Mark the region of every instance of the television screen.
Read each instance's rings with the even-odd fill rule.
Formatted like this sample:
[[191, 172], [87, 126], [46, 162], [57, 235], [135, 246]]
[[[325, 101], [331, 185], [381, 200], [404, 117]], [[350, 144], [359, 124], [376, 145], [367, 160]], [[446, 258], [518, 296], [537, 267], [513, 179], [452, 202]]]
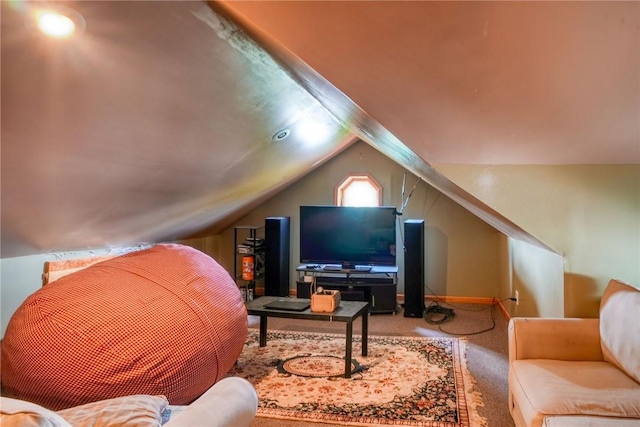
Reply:
[[349, 207], [327, 206], [300, 206], [300, 257], [301, 263], [327, 264], [339, 264], [346, 268], [351, 268], [356, 265], [396, 265], [396, 216], [394, 207]]

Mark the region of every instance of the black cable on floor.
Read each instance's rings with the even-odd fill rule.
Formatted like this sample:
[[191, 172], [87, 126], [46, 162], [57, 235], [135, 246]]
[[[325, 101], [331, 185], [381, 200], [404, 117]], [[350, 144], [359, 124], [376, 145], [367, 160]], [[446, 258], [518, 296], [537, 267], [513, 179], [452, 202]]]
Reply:
[[464, 333], [459, 333], [447, 331], [442, 328], [442, 326], [439, 326], [440, 331], [452, 335], [462, 336], [462, 335], [466, 336], [479, 334], [490, 331], [490, 330], [494, 329], [496, 325], [494, 316], [496, 304], [492, 304], [491, 309], [491, 317], [492, 325], [489, 327], [485, 329], [477, 331]]
[[426, 322], [430, 324], [439, 325], [447, 321], [456, 315], [453, 309], [442, 307], [438, 302], [433, 302], [425, 309], [424, 314], [424, 318]]
[[[434, 301], [425, 309], [424, 316], [426, 322], [430, 324], [438, 325], [439, 330], [445, 333], [452, 335], [463, 336], [474, 335], [490, 331], [496, 327], [495, 318], [495, 310], [497, 305], [495, 299], [490, 307], [491, 313], [491, 319], [492, 325], [485, 329], [478, 331], [462, 333], [451, 332], [443, 329], [441, 325], [455, 316], [455, 311], [451, 308], [442, 307], [438, 301]], [[468, 310], [471, 311], [482, 311], [487, 308], [480, 310]], [[512, 298], [506, 298], [500, 301], [501, 302]]]

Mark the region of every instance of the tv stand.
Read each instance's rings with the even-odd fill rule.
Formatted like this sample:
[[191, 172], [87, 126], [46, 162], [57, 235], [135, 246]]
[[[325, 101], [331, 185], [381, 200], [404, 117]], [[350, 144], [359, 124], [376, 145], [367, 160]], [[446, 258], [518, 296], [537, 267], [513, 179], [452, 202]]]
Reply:
[[370, 303], [370, 313], [388, 313], [395, 314], [397, 310], [397, 280], [398, 266], [356, 266], [352, 265], [346, 270], [343, 265], [337, 264], [326, 265], [304, 264], [295, 268], [298, 274], [297, 285], [297, 296], [301, 298], [310, 298], [310, 283], [304, 281], [302, 276], [309, 275], [315, 276], [316, 286], [321, 286], [325, 289], [340, 290], [342, 300], [366, 301]]

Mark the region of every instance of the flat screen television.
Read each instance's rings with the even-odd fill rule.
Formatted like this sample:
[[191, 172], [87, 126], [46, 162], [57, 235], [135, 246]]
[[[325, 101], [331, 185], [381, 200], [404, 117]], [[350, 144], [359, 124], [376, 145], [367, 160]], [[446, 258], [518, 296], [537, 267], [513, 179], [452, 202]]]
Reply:
[[328, 206], [300, 206], [300, 259], [303, 264], [333, 265], [338, 264], [343, 268], [354, 268], [359, 265], [368, 266], [396, 266], [396, 211], [394, 207], [350, 207]]

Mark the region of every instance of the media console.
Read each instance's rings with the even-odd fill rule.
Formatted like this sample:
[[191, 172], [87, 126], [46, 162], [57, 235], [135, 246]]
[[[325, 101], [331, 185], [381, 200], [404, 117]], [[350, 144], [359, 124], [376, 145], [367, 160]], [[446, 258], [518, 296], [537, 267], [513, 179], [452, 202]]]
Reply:
[[395, 314], [397, 310], [397, 280], [398, 266], [374, 266], [365, 269], [358, 267], [351, 269], [343, 269], [338, 265], [312, 265], [304, 264], [295, 268], [298, 274], [297, 283], [297, 298], [310, 298], [310, 283], [304, 281], [304, 276], [315, 276], [316, 285], [331, 290], [340, 290], [342, 300], [349, 301], [366, 301], [370, 303], [370, 313], [390, 313]]

